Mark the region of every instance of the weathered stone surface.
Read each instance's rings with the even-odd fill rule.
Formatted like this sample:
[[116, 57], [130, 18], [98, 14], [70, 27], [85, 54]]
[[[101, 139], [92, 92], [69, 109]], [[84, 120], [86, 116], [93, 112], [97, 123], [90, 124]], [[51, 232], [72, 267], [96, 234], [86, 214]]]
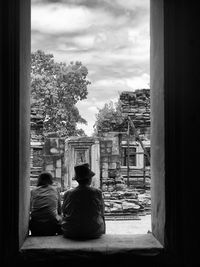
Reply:
[[151, 208], [151, 196], [149, 191], [145, 192], [141, 191], [141, 192], [136, 190], [132, 191], [130, 190], [120, 191], [112, 190], [114, 191], [104, 192], [103, 193], [105, 205], [105, 214], [112, 214], [119, 213], [117, 214], [131, 213], [135, 213], [142, 212], [147, 211], [145, 212], [150, 212]]
[[113, 153], [112, 152], [112, 148], [110, 147], [106, 148], [106, 151], [105, 152], [109, 154]]
[[115, 155], [111, 154], [113, 155], [109, 156], [109, 162], [114, 163], [118, 164], [116, 163], [119, 162], [120, 162], [120, 155], [118, 154], [119, 155]]
[[101, 161], [102, 163], [107, 162], [108, 164], [109, 158], [106, 154], [106, 156], [101, 155]]
[[57, 178], [61, 178], [61, 168], [56, 168], [56, 176]]
[[101, 189], [103, 190], [101, 191], [107, 191], [108, 190], [108, 186], [105, 184], [103, 184]]
[[108, 186], [108, 191], [111, 192], [115, 190], [115, 189], [114, 185], [110, 184]]
[[102, 165], [102, 169], [103, 169], [107, 170], [108, 168], [108, 163], [107, 162], [103, 162]]
[[62, 164], [61, 159], [60, 159], [56, 161], [56, 167], [61, 168]]
[[[42, 169], [44, 163], [43, 156], [44, 137], [43, 136], [43, 121], [44, 117], [42, 112], [39, 108], [33, 108], [31, 109], [30, 122], [30, 130], [31, 134], [30, 139], [30, 146], [31, 150], [30, 161], [30, 186], [35, 185], [34, 177], [35, 178], [37, 178]], [[36, 169], [40, 167], [40, 170]]]
[[115, 190], [118, 191], [124, 190], [126, 187], [126, 185], [125, 184], [117, 183], [115, 186]]
[[109, 169], [108, 172], [109, 179], [110, 178], [115, 178], [116, 177], [116, 173], [114, 169], [113, 170]]
[[[123, 113], [130, 116], [135, 126], [139, 132], [139, 134], [145, 133], [146, 131], [146, 136], [140, 136], [144, 138], [147, 137], [149, 140], [150, 116], [150, 90], [148, 89], [140, 89], [133, 92], [127, 91], [123, 91], [120, 95], [120, 100], [122, 105]], [[128, 127], [125, 124], [124, 127]]]
[[46, 171], [53, 171], [54, 167], [53, 168], [53, 164], [50, 164], [46, 165], [46, 169], [45, 167]]
[[126, 202], [124, 201], [122, 204], [123, 211], [126, 212], [131, 212], [138, 211], [140, 208], [140, 206], [135, 204], [136, 203]]
[[109, 163], [108, 168], [111, 169], [116, 169], [116, 162], [114, 163]]
[[20, 251], [20, 256], [26, 260], [30, 259], [35, 260], [40, 259], [40, 263], [43, 262], [45, 263], [47, 259], [51, 260], [59, 259], [74, 260], [76, 263], [78, 259], [89, 258], [93, 256], [109, 255], [122, 255], [126, 256], [127, 254], [140, 255], [155, 255], [161, 252], [163, 248], [159, 242], [155, 238], [152, 234], [124, 235], [116, 235], [104, 234], [100, 238], [96, 239], [80, 241], [68, 239], [62, 236], [40, 237], [28, 237], [25, 241]]
[[107, 178], [108, 176], [108, 171], [106, 170], [102, 170], [102, 178]]

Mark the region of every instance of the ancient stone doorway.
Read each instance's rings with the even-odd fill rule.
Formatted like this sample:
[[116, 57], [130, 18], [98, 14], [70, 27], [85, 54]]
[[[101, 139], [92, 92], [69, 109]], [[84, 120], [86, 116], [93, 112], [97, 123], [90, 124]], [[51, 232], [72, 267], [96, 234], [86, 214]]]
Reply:
[[78, 183], [73, 179], [74, 177], [74, 166], [83, 163], [89, 163], [90, 167], [95, 174], [92, 181], [92, 186], [96, 187], [100, 187], [100, 155], [99, 142], [96, 138], [88, 137], [72, 137], [67, 139], [66, 138], [65, 144], [64, 165], [65, 165], [64, 186], [67, 190], [67, 188], [75, 187]]
[[78, 165], [86, 162], [90, 164], [91, 166], [91, 159], [90, 161], [91, 152], [90, 147], [86, 147], [80, 148], [81, 147], [76, 148], [75, 146], [75, 152], [74, 150], [75, 154], [74, 153], [75, 157], [75, 165]]

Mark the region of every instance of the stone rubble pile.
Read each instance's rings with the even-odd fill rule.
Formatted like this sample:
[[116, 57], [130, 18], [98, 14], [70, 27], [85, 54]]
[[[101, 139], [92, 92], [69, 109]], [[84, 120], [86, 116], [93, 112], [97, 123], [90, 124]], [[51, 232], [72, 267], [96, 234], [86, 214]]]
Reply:
[[103, 192], [103, 194], [105, 205], [105, 213], [108, 214], [113, 214], [139, 213], [141, 212], [146, 214], [150, 213], [151, 207], [151, 198], [150, 191], [138, 190], [128, 190], [128, 189], [124, 191]]

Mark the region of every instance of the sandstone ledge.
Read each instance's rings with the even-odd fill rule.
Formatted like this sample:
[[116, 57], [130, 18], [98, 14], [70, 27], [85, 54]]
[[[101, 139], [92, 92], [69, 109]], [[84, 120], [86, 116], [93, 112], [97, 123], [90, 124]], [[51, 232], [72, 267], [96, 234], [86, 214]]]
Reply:
[[109, 235], [106, 234], [98, 239], [89, 240], [85, 241], [77, 241], [69, 239], [64, 238], [61, 236], [37, 237], [28, 237], [25, 241], [20, 251], [21, 257], [25, 260], [35, 260], [39, 259], [40, 261], [48, 259], [48, 260], [63, 259], [69, 260], [81, 258], [93, 258], [97, 257], [121, 254], [128, 255], [132, 254], [135, 255], [150, 255], [154, 256], [159, 254], [163, 249], [162, 245], [156, 240], [152, 234], [125, 235]]

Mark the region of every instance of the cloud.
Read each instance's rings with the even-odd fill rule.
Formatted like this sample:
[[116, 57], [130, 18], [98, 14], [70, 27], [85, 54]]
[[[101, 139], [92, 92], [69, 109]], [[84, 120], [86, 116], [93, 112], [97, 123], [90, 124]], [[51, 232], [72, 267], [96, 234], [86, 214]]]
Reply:
[[91, 9], [94, 10], [98, 9], [107, 10], [112, 13], [116, 15], [124, 14], [124, 13], [133, 15], [137, 16], [137, 14], [142, 18], [141, 14], [149, 16], [148, 12], [149, 8], [150, 0], [128, 0], [124, 1], [118, 0], [70, 0], [32, 0], [32, 5], [40, 5], [47, 4], [45, 5], [54, 4], [61, 4], [76, 7], [76, 6], [80, 7], [86, 7]]
[[32, 5], [32, 13], [31, 22], [33, 30], [39, 30], [44, 33], [55, 34], [69, 33], [83, 31], [91, 31], [95, 32], [97, 29], [101, 29], [103, 27], [115, 27], [123, 26], [129, 19], [128, 17], [120, 15], [113, 25], [113, 21], [116, 19], [115, 15], [108, 11], [100, 8], [95, 10], [84, 6], [71, 6], [66, 4], [60, 3], [49, 3], [51, 4]]
[[61, 34], [67, 32], [72, 32], [86, 29], [90, 23], [90, 15], [88, 10], [80, 7], [73, 8], [71, 7], [65, 6], [62, 4], [48, 4], [50, 5], [34, 6], [32, 9], [32, 18], [31, 22], [33, 31], [34, 30], [40, 30], [40, 32], [52, 34], [52, 33]]
[[104, 103], [118, 98], [120, 92], [124, 90], [132, 90], [149, 87], [149, 56], [150, 52], [149, 23], [149, 0], [128, 0], [124, 1], [118, 0], [51, 0], [32, 0], [32, 19], [31, 23], [32, 27], [31, 46], [33, 51], [40, 49], [48, 53], [52, 53], [56, 61], [61, 62], [80, 61], [87, 67], [89, 72], [88, 77], [92, 83], [88, 88], [88, 99], [78, 103], [78, 107], [82, 116], [88, 121], [87, 131], [91, 132], [95, 119], [95, 113], [97, 109], [103, 107]]

